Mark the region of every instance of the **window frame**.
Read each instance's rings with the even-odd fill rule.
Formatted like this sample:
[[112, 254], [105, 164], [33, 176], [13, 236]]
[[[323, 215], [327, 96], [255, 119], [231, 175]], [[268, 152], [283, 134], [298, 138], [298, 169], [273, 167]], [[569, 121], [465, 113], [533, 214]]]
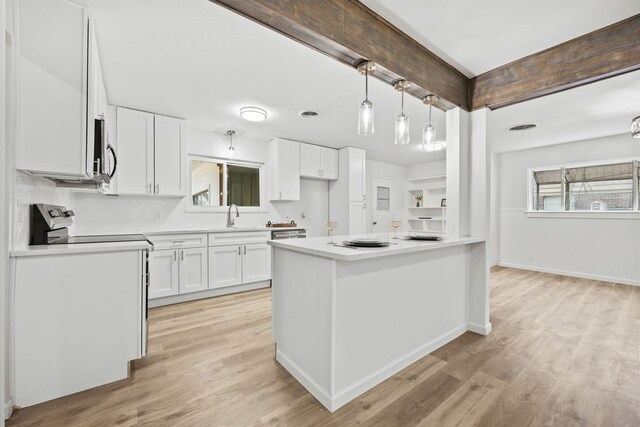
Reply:
[[[640, 219], [640, 192], [638, 178], [638, 168], [640, 164], [640, 157], [631, 157], [576, 163], [527, 168], [527, 203], [526, 214], [530, 217], [582, 218], [607, 218], [614, 219], [629, 218]], [[571, 210], [567, 209], [567, 190], [565, 184], [561, 184], [561, 204], [562, 210], [551, 211], [539, 210], [535, 210], [536, 185], [535, 172], [559, 169], [563, 177], [565, 169], [599, 166], [615, 164], [620, 163], [632, 163], [632, 209], [627, 211], [618, 211], [614, 210], [608, 211], [576, 210]]]
[[198, 213], [227, 212], [230, 206], [194, 206], [192, 196], [193, 191], [192, 186], [192, 161], [200, 161], [223, 164], [223, 200], [227, 204], [227, 194], [228, 178], [227, 167], [230, 165], [255, 168], [259, 170], [260, 200], [260, 206], [238, 206], [239, 212], [243, 212], [264, 213], [268, 212], [266, 202], [266, 175], [264, 163], [232, 159], [233, 158], [225, 158], [196, 155], [188, 155], [188, 160], [189, 166], [187, 170], [189, 174], [188, 179], [189, 184], [188, 203], [185, 213]]

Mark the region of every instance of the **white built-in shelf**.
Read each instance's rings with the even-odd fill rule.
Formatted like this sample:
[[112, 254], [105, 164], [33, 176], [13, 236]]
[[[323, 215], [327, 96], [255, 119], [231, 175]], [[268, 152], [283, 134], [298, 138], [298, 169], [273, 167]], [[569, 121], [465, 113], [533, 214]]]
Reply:
[[445, 179], [446, 178], [446, 174], [442, 174], [440, 175], [436, 175], [420, 177], [410, 178], [406, 180], [409, 182], [417, 182], [431, 180]]
[[424, 233], [441, 235], [445, 234], [444, 232], [440, 231], [425, 230], [419, 229], [409, 229], [408, 232], [413, 233]]
[[440, 221], [438, 222], [446, 221], [446, 219], [441, 217], [437, 218], [409, 218], [410, 221]]
[[415, 209], [420, 210], [425, 209], [423, 210], [436, 209], [444, 209], [447, 207], [435, 206], [430, 207], [426, 207], [420, 206], [422, 207], [409, 207], [409, 209]]

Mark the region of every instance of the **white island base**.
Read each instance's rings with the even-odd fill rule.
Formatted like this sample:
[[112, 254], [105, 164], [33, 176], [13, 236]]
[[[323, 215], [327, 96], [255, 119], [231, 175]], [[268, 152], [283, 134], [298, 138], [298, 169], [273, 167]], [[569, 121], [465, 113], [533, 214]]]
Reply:
[[323, 237], [290, 241], [273, 241], [273, 333], [277, 347], [276, 358], [315, 398], [332, 412], [414, 362], [466, 332], [471, 331], [485, 335], [490, 333], [488, 275], [485, 241], [481, 239], [463, 238], [439, 242], [419, 242], [398, 240], [396, 244], [384, 249], [354, 249], [329, 246]]

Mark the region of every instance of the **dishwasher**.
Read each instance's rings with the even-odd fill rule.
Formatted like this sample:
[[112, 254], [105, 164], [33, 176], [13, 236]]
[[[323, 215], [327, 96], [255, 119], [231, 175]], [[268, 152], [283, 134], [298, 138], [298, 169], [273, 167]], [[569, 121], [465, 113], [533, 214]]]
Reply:
[[306, 229], [298, 228], [293, 229], [281, 230], [273, 230], [271, 233], [271, 240], [293, 239], [306, 238]]

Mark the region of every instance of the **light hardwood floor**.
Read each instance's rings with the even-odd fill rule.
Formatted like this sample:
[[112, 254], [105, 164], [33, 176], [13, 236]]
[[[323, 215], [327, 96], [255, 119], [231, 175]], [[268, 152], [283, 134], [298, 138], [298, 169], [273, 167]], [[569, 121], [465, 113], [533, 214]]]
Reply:
[[275, 361], [270, 324], [270, 289], [153, 309], [150, 314], [150, 339], [148, 356], [133, 365], [132, 378], [17, 411], [7, 425], [103, 426], [116, 425], [189, 426], [353, 426], [428, 426], [469, 425], [640, 426], [640, 288], [512, 269], [494, 268], [491, 277], [491, 319], [494, 330], [487, 338], [469, 332], [405, 369], [331, 415]]

